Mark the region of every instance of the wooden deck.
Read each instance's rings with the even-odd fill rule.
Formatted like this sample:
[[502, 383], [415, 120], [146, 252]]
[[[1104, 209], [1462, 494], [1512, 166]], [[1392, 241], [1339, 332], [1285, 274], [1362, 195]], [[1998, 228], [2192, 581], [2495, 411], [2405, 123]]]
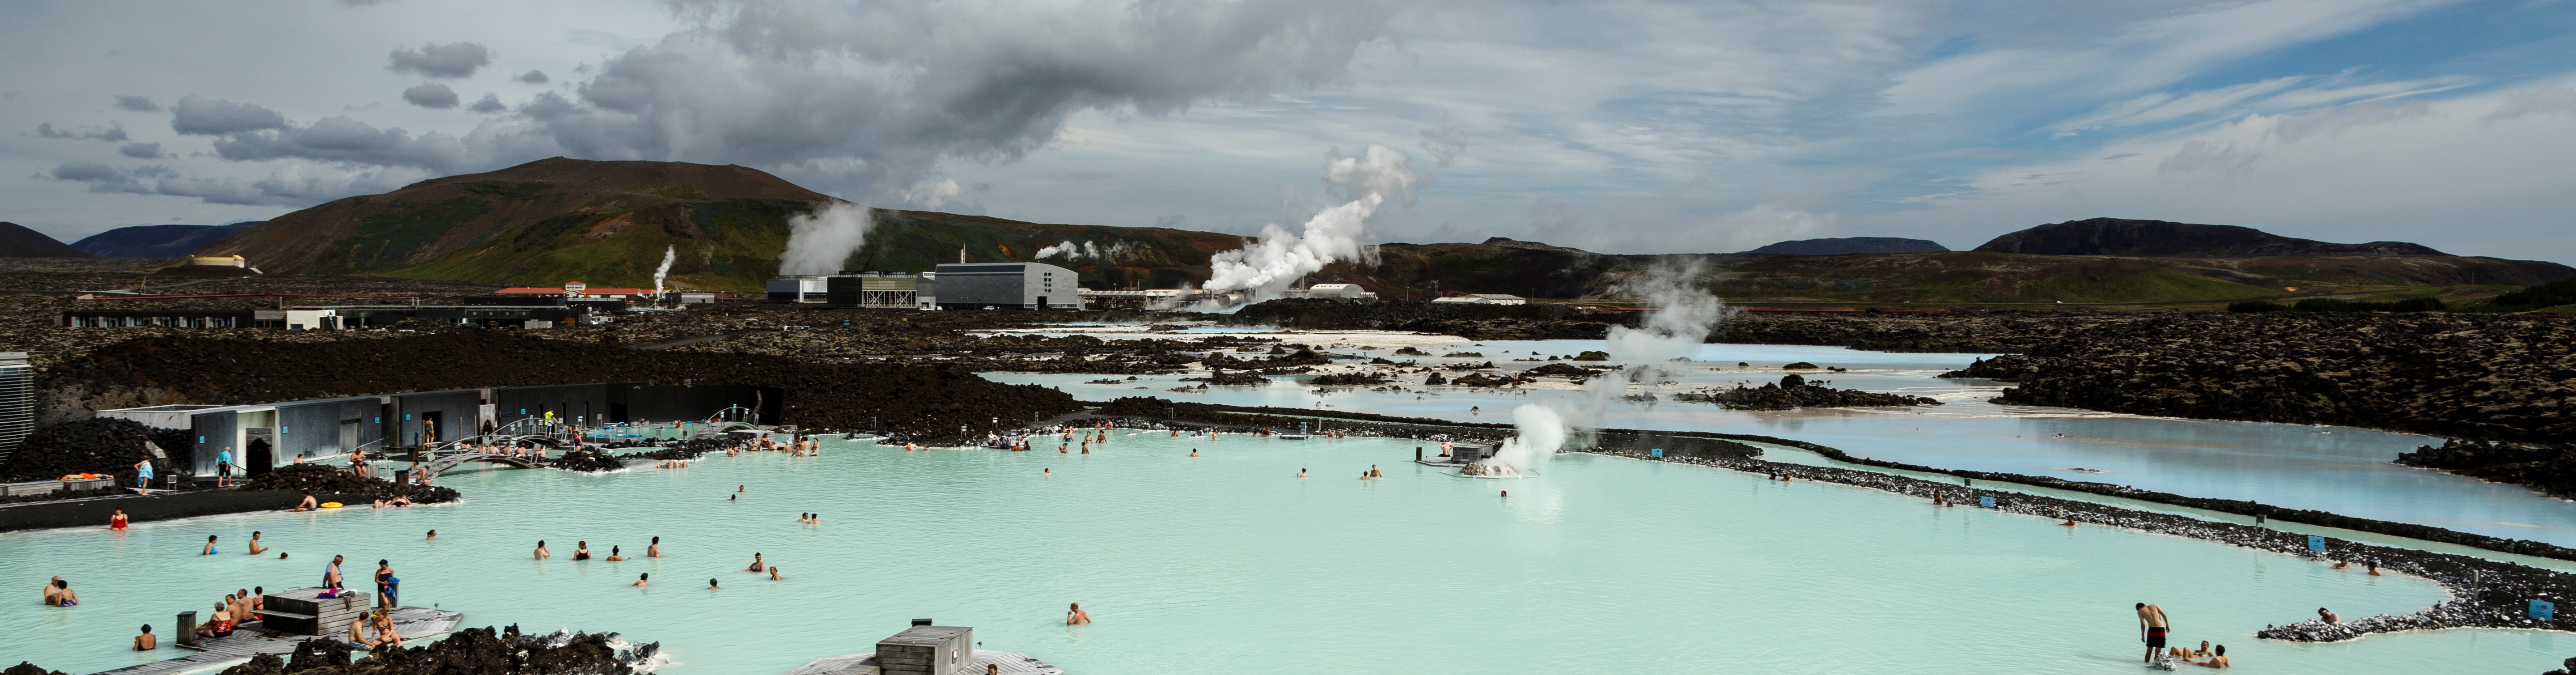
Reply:
[[[267, 630], [264, 620], [241, 625], [231, 636], [200, 641], [198, 651], [176, 658], [102, 672], [96, 675], [178, 675], [212, 670], [245, 661], [257, 654], [266, 653], [283, 655], [292, 653], [299, 644], [313, 636]], [[405, 606], [394, 609], [393, 616], [398, 634], [402, 635], [407, 645], [414, 645], [443, 636], [461, 626], [463, 614], [457, 612]], [[175, 639], [165, 638], [169, 646], [176, 646]], [[339, 638], [345, 632], [334, 632], [330, 637]]]
[[[988, 664], [996, 666], [1002, 675], [1064, 675], [1065, 671], [1022, 653], [976, 649], [972, 658], [955, 671], [963, 675], [983, 675]], [[820, 659], [790, 671], [787, 675], [878, 675], [882, 673], [875, 661], [875, 653], [863, 653]]]

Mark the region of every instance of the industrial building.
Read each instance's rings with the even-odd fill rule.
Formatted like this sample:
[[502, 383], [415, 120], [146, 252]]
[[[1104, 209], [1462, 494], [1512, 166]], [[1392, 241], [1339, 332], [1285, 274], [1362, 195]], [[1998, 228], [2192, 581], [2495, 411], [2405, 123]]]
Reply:
[[1527, 301], [1524, 297], [1505, 294], [1468, 294], [1459, 296], [1435, 298], [1430, 303], [1447, 304], [1484, 304], [1507, 305], [1524, 305]]
[[1048, 264], [1026, 263], [941, 264], [936, 267], [938, 285], [937, 306], [943, 309], [984, 309], [1080, 310], [1085, 309], [1076, 273], [1069, 269]]
[[826, 303], [835, 307], [950, 309], [1023, 309], [1084, 310], [1084, 291], [1079, 288], [1076, 271], [1042, 263], [937, 264], [935, 272], [919, 273], [845, 271], [837, 275], [788, 275], [767, 281], [766, 301], [781, 303]]
[[[741, 385], [682, 386], [610, 383], [454, 390], [309, 400], [253, 405], [172, 405], [97, 411], [97, 417], [129, 419], [152, 427], [190, 430], [194, 445], [192, 474], [212, 475], [216, 453], [229, 449], [252, 477], [300, 458], [307, 462], [325, 461], [361, 447], [377, 452], [471, 438], [486, 428], [500, 429], [526, 419], [548, 417], [575, 426], [596, 426], [622, 422], [704, 420], [729, 409], [748, 410], [748, 422], [775, 424], [784, 410], [784, 388]], [[0, 382], [5, 382], [5, 368], [0, 368]], [[0, 391], [0, 405], [5, 405], [5, 391]]]
[[1356, 284], [1335, 283], [1331, 284], [1315, 284], [1303, 289], [1289, 289], [1282, 293], [1283, 298], [1331, 299], [1346, 300], [1357, 302], [1375, 302], [1379, 299], [1376, 293], [1366, 291]]
[[501, 296], [491, 299], [473, 298], [466, 301], [493, 303], [442, 306], [432, 305], [374, 305], [302, 306], [270, 310], [67, 310], [58, 315], [57, 326], [80, 328], [104, 328], [152, 326], [194, 328], [281, 328], [289, 330], [328, 330], [388, 327], [409, 319], [436, 324], [524, 328], [566, 325], [587, 315], [625, 310], [625, 299], [517, 298]]
[[826, 279], [828, 306], [885, 309], [908, 309], [936, 307], [936, 273], [915, 274], [894, 272], [846, 272]]
[[0, 464], [5, 464], [10, 456], [18, 450], [32, 430], [35, 416], [34, 371], [26, 352], [0, 352]]

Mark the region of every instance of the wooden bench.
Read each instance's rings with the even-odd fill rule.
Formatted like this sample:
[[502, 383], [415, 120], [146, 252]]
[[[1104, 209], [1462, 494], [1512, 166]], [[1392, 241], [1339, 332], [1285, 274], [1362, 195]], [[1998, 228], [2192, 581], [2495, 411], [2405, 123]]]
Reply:
[[261, 613], [269, 617], [262, 622], [268, 630], [303, 635], [324, 635], [340, 629], [370, 611], [374, 601], [373, 593], [358, 591], [345, 591], [335, 598], [318, 598], [325, 589], [316, 587], [281, 591], [264, 595]]
[[64, 483], [59, 480], [25, 482], [0, 484], [0, 496], [29, 496], [49, 494], [60, 491], [64, 488]]

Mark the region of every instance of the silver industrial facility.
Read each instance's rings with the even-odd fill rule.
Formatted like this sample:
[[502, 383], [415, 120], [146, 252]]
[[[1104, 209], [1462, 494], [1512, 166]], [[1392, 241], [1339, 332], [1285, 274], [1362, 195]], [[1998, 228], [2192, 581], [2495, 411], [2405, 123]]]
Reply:
[[919, 273], [846, 271], [837, 275], [796, 275], [776, 277], [766, 283], [766, 301], [778, 303], [820, 303], [835, 307], [877, 308], [1081, 310], [1086, 308], [1075, 270], [1041, 263], [937, 264], [935, 272]]

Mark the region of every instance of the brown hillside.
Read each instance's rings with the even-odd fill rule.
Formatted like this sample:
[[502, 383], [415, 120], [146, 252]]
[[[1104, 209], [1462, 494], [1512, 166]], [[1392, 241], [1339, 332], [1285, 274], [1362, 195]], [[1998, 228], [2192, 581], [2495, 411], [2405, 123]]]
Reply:
[[594, 161], [551, 158], [487, 173], [453, 176], [423, 181], [386, 194], [346, 198], [281, 216], [202, 248], [198, 255], [244, 255], [269, 273], [359, 273], [386, 272], [446, 258], [510, 232], [514, 248], [533, 249], [576, 225], [587, 225], [582, 234], [593, 239], [637, 226], [657, 226], [683, 238], [704, 234], [690, 224], [690, 201], [739, 199], [818, 203], [832, 199], [748, 167], [641, 161]]

